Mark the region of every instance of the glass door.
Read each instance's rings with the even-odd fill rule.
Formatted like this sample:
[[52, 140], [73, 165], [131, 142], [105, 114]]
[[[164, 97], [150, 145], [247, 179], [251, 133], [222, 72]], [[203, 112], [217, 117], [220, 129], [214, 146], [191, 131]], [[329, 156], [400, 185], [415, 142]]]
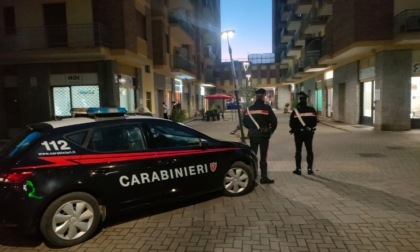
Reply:
[[374, 88], [375, 86], [374, 81], [367, 81], [369, 82], [364, 82], [362, 83], [361, 106], [361, 118], [360, 123], [362, 124], [369, 125], [373, 125], [374, 121]]

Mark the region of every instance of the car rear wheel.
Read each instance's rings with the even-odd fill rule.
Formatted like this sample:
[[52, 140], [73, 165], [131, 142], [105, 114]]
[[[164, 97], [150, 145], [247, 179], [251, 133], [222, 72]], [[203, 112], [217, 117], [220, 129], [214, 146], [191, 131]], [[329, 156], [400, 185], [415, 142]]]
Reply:
[[242, 162], [235, 162], [227, 171], [224, 177], [224, 195], [229, 196], [238, 196], [243, 195], [247, 193], [253, 189], [254, 184], [252, 172], [251, 168], [247, 165]]
[[92, 237], [99, 225], [100, 221], [100, 214], [99, 205], [96, 199], [92, 196], [86, 193], [80, 192], [74, 192], [62, 196], [49, 205], [41, 218], [40, 227], [41, 232], [48, 243], [54, 246], [61, 247], [65, 247], [72, 246], [85, 241]]

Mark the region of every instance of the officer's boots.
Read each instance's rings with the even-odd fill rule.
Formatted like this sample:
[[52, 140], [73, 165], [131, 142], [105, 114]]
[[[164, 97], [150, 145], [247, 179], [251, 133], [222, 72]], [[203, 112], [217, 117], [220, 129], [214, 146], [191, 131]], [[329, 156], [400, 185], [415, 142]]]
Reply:
[[301, 156], [295, 156], [296, 169], [292, 172], [297, 175], [301, 175]]
[[261, 176], [260, 183], [263, 184], [270, 184], [274, 183], [274, 180], [273, 180], [269, 178], [268, 179], [267, 171], [267, 167], [261, 167]]
[[312, 170], [313, 160], [313, 156], [307, 156], [308, 170], [308, 175], [314, 175], [313, 168]]

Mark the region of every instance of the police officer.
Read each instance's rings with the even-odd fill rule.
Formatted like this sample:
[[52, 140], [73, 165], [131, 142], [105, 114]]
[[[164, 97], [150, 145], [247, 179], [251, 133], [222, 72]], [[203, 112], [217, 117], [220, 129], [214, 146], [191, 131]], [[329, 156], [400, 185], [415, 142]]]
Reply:
[[289, 126], [291, 127], [290, 133], [294, 134], [294, 136], [296, 151], [295, 156], [296, 168], [293, 172], [294, 174], [301, 175], [301, 156], [302, 146], [304, 142], [307, 153], [308, 174], [313, 176], [313, 161], [314, 157], [313, 155], [312, 144], [315, 128], [317, 124], [317, 119], [316, 112], [314, 108], [307, 105], [307, 101], [308, 95], [303, 92], [299, 92], [298, 95], [299, 102], [296, 108], [298, 112], [297, 114], [295, 110], [293, 110], [290, 116]]
[[[261, 172], [260, 184], [269, 184], [274, 183], [274, 180], [268, 178], [267, 169], [267, 155], [269, 143], [269, 139], [277, 127], [277, 118], [274, 113], [271, 107], [265, 103], [266, 89], [259, 89], [255, 91], [256, 99], [255, 103], [248, 108], [248, 111], [244, 111], [243, 125], [248, 129], [248, 136], [250, 140], [250, 145], [253, 150], [257, 155], [259, 146], [260, 150], [260, 160], [259, 164]], [[254, 123], [253, 118], [255, 121]]]

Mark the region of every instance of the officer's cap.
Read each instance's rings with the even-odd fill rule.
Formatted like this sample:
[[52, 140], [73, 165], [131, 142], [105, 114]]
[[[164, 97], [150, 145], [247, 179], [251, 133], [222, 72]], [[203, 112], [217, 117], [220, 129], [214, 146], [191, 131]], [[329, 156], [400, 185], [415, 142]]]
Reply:
[[265, 95], [266, 94], [266, 90], [262, 88], [258, 89], [255, 91], [256, 96], [257, 95]]
[[299, 99], [304, 99], [308, 98], [308, 95], [305, 93], [301, 91], [301, 93], [300, 91], [297, 95]]

